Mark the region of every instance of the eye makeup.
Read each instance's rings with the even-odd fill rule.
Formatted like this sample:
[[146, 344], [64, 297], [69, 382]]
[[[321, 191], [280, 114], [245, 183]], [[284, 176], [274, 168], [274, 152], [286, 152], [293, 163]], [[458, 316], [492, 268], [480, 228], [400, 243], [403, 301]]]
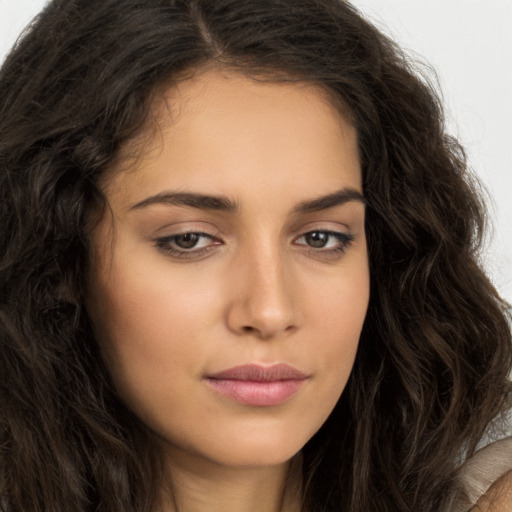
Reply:
[[[195, 231], [184, 231], [184, 232], [156, 238], [153, 243], [160, 251], [171, 258], [200, 260], [218, 247], [225, 244], [220, 238], [205, 232]], [[355, 239], [353, 235], [337, 231], [321, 229], [308, 231], [295, 238], [291, 243], [297, 247], [304, 248], [308, 254], [317, 258], [334, 259], [341, 256]]]

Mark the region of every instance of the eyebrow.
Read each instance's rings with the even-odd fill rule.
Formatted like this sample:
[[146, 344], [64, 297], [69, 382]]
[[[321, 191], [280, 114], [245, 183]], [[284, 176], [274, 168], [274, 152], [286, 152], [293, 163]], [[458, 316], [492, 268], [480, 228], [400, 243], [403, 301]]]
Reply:
[[364, 197], [358, 190], [351, 188], [344, 188], [338, 191], [315, 199], [302, 202], [297, 205], [294, 209], [294, 213], [308, 213], [320, 211], [354, 201], [360, 202], [366, 205], [366, 201]]
[[[237, 202], [232, 200], [225, 196], [215, 196], [197, 193], [181, 192], [163, 192], [144, 199], [130, 207], [130, 211], [140, 209], [157, 204], [167, 204], [191, 207], [199, 209], [234, 213], [239, 210], [239, 206]], [[310, 200], [304, 201], [295, 206], [293, 210], [294, 213], [308, 213], [320, 211], [344, 204], [348, 202], [357, 201], [366, 204], [364, 197], [360, 192], [352, 188], [344, 188], [333, 193]]]
[[186, 206], [200, 209], [209, 210], [229, 212], [234, 212], [238, 211], [238, 204], [225, 196], [214, 196], [196, 193], [178, 192], [164, 192], [149, 197], [133, 205], [129, 210], [134, 210], [144, 208], [151, 205], [158, 204], [170, 204], [180, 206]]

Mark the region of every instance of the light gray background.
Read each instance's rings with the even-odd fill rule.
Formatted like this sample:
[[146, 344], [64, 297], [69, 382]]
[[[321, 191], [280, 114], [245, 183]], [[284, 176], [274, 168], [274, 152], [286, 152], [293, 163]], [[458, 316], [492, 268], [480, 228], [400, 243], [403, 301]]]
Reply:
[[[508, 301], [512, 303], [512, 176], [510, 151], [512, 144], [512, 0], [353, 0], [354, 4], [383, 30], [394, 37], [406, 49], [433, 65], [438, 74], [446, 108], [449, 131], [461, 140], [467, 151], [471, 166], [479, 176], [493, 199], [489, 206], [494, 228], [484, 257], [485, 265], [497, 288]], [[46, 0], [0, 0], [0, 62], [14, 43], [21, 30], [45, 4]]]

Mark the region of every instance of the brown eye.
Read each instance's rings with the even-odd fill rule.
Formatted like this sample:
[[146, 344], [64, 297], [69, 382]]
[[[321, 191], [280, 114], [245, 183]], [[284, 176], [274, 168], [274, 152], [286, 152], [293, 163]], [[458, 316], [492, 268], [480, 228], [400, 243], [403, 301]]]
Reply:
[[302, 246], [308, 250], [308, 253], [316, 258], [321, 257], [328, 259], [334, 259], [341, 256], [354, 240], [354, 236], [346, 233], [328, 230], [319, 230], [306, 232], [295, 240], [294, 244], [298, 246]]
[[321, 248], [325, 247], [328, 243], [331, 235], [325, 232], [311, 232], [304, 235], [305, 242], [311, 247], [316, 248]]
[[222, 241], [215, 237], [209, 234], [200, 232], [188, 232], [155, 239], [154, 242], [157, 248], [168, 256], [175, 258], [193, 259], [197, 259], [202, 257], [217, 246], [222, 245]]
[[187, 233], [180, 235], [174, 235], [174, 242], [176, 246], [182, 249], [190, 249], [195, 247], [199, 241], [201, 237], [201, 235], [197, 233]]

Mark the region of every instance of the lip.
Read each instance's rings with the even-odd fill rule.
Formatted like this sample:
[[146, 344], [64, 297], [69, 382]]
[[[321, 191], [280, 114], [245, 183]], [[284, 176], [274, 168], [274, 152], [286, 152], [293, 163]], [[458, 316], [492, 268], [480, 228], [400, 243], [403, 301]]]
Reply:
[[250, 364], [230, 368], [206, 377], [206, 381], [213, 390], [241, 404], [256, 406], [275, 406], [283, 403], [296, 394], [308, 378], [306, 374], [286, 364], [277, 364], [270, 366], [264, 366], [256, 364]]

